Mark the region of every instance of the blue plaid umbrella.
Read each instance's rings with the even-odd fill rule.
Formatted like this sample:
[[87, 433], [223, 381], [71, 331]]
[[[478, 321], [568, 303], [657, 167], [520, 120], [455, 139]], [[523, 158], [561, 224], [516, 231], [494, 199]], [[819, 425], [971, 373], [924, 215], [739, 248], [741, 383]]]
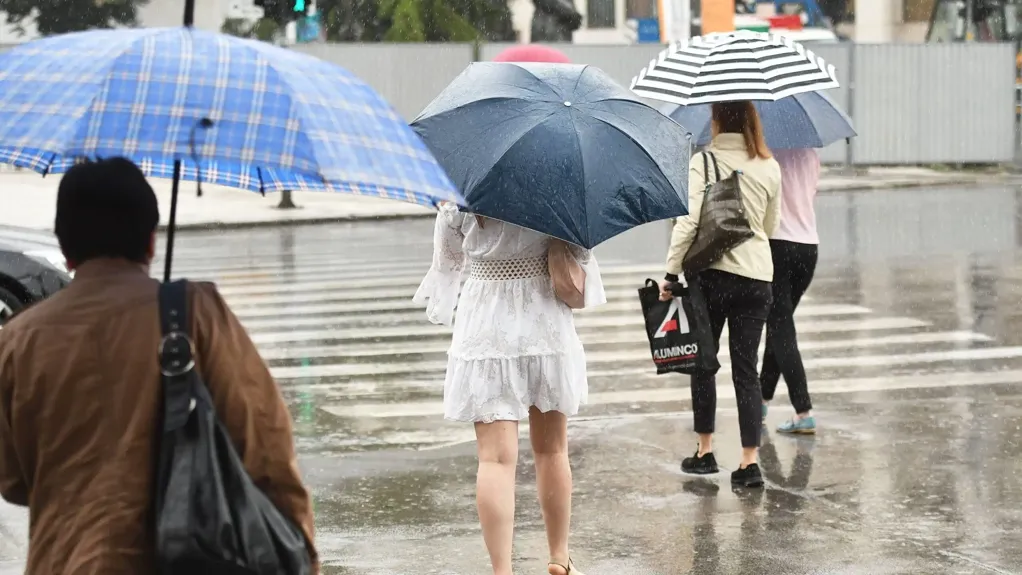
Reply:
[[343, 69], [316, 58], [256, 41], [184, 28], [96, 30], [51, 37], [21, 45], [0, 55], [0, 161], [45, 173], [61, 173], [79, 159], [122, 156], [132, 159], [150, 176], [203, 181], [256, 191], [297, 190], [328, 190], [407, 201], [431, 207], [441, 201], [465, 202], [439, 165], [405, 121], [370, 87]]

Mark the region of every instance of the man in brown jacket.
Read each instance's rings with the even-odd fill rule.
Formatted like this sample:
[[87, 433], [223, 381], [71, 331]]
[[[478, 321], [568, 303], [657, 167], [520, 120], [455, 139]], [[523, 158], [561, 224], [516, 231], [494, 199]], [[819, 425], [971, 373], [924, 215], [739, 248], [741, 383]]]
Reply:
[[[56, 234], [75, 279], [65, 290], [23, 312], [0, 329], [0, 493], [8, 502], [29, 507], [31, 531], [26, 573], [36, 575], [131, 575], [155, 573], [152, 489], [157, 455], [153, 452], [162, 386], [156, 351], [161, 338], [157, 296], [158, 281], [149, 277], [159, 216], [156, 197], [141, 171], [128, 160], [117, 158], [74, 166], [61, 180], [57, 199]], [[198, 370], [210, 389], [218, 415], [229, 432], [250, 476], [277, 507], [304, 530], [314, 562], [312, 505], [297, 466], [290, 416], [277, 386], [249, 336], [211, 283], [191, 283], [190, 302]]]

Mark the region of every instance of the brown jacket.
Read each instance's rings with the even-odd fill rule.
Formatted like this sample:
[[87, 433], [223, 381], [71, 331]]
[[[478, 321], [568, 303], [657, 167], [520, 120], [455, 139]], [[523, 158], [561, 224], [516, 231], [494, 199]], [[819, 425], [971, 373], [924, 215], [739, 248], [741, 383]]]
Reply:
[[[0, 330], [0, 493], [8, 502], [29, 506], [31, 538], [26, 573], [36, 575], [109, 575], [153, 573], [152, 487], [155, 461], [153, 446], [161, 385], [156, 349], [161, 338], [157, 295], [158, 283], [140, 266], [117, 260], [93, 260], [81, 267], [71, 285], [49, 299], [21, 313]], [[293, 442], [290, 415], [275, 382], [246, 332], [211, 283], [194, 283], [189, 296], [198, 369], [210, 389], [218, 414], [234, 441], [248, 473], [283, 513], [301, 526], [311, 544], [314, 530], [311, 499], [300, 479]]]

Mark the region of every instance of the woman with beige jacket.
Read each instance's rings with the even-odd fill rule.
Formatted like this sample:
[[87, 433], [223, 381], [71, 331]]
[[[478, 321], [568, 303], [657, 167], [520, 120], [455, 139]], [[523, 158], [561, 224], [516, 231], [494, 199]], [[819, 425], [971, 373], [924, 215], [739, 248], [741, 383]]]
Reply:
[[[780, 213], [781, 171], [765, 143], [758, 114], [750, 101], [718, 103], [712, 106], [713, 140], [704, 154], [712, 154], [707, 163], [710, 174], [714, 174], [714, 158], [723, 180], [738, 170], [742, 200], [753, 237], [732, 249], [708, 268], [688, 278], [697, 282], [706, 299], [713, 337], [717, 347], [725, 322], [728, 326], [732, 377], [735, 386], [743, 451], [740, 467], [731, 474], [732, 485], [759, 488], [764, 484], [757, 460], [762, 422], [760, 381], [757, 373], [759, 344], [772, 301], [771, 285], [773, 268], [769, 238], [778, 225]], [[670, 299], [670, 285], [679, 281], [683, 261], [696, 235], [706, 185], [714, 183], [716, 176], [704, 173], [702, 157], [696, 154], [690, 162], [689, 183], [689, 215], [678, 219], [673, 230], [667, 261], [667, 275], [662, 287], [661, 299]], [[708, 474], [719, 472], [712, 450], [716, 402], [715, 374], [699, 374], [692, 377], [691, 386], [695, 431], [700, 436], [696, 455], [681, 462], [685, 473]]]

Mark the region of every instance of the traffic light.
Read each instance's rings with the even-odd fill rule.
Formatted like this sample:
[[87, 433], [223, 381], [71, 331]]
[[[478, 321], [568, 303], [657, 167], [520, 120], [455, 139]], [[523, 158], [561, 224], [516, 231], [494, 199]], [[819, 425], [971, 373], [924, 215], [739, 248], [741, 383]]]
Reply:
[[307, 12], [308, 6], [307, 0], [252, 0], [255, 5], [263, 8], [265, 17], [272, 19], [281, 24], [296, 20], [301, 17]]

